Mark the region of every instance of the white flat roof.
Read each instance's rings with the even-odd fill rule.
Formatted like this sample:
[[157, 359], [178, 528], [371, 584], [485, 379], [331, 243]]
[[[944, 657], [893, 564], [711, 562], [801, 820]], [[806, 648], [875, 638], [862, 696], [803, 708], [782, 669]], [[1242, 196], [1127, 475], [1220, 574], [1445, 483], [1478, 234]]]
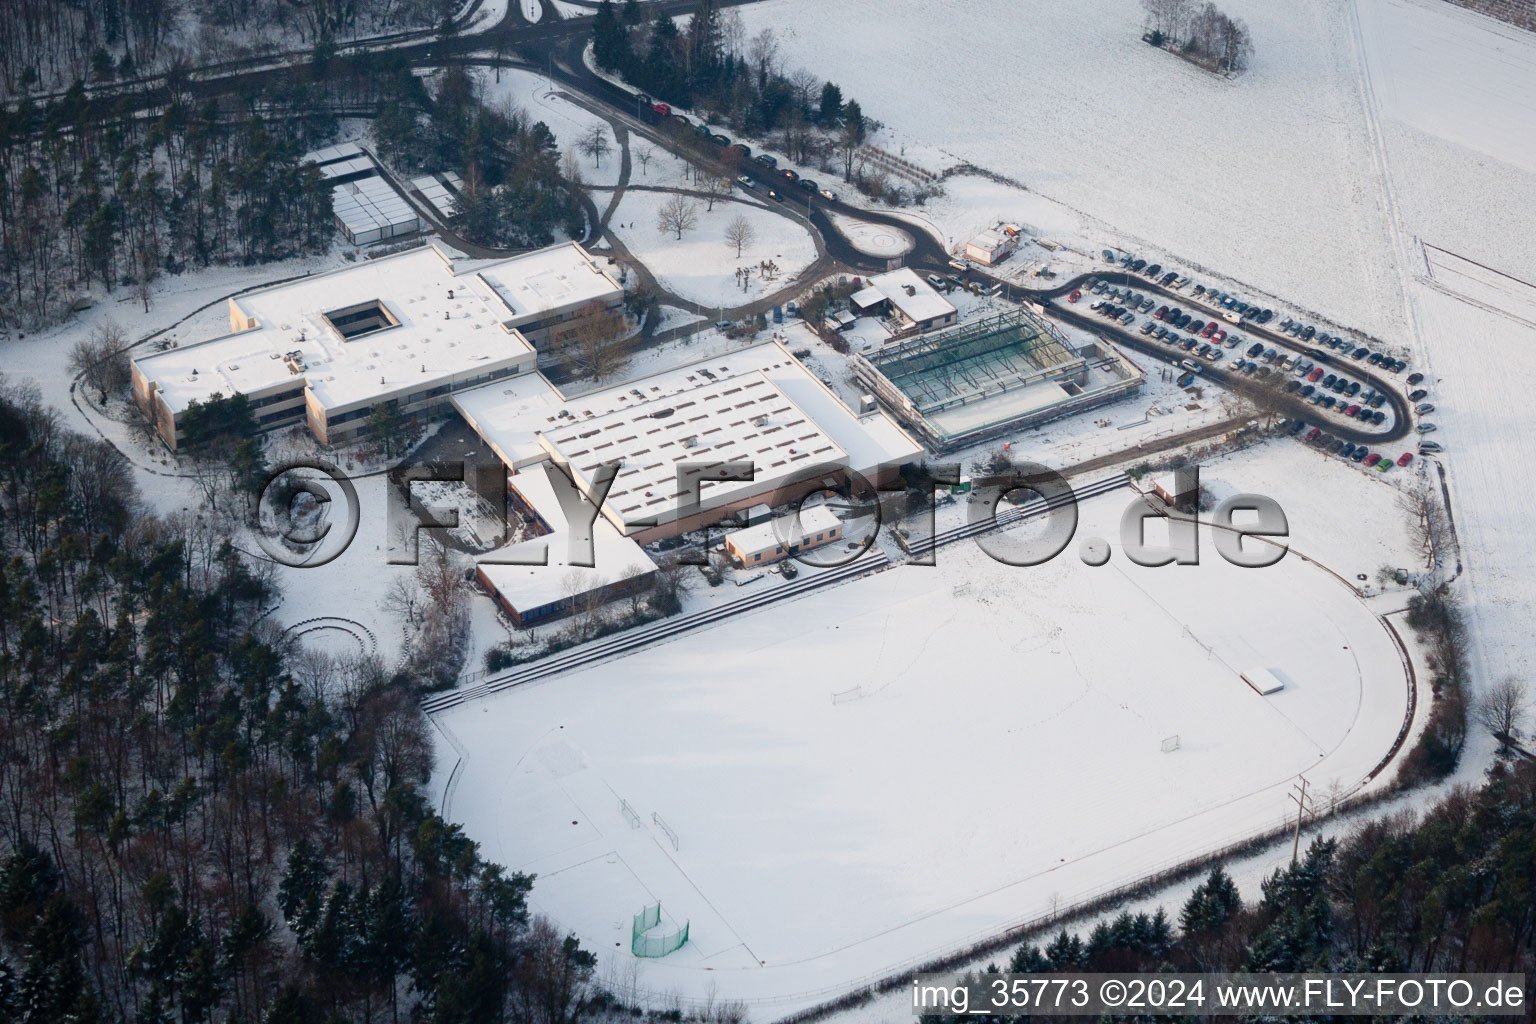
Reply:
[[[134, 361], [175, 413], [193, 399], [206, 400], [211, 394], [258, 393], [304, 377], [318, 404], [327, 409], [340, 408], [416, 385], [427, 388], [474, 377], [530, 356], [534, 350], [521, 335], [502, 326], [507, 314], [501, 302], [472, 275], [454, 277], [452, 260], [431, 245], [234, 297], [230, 304], [258, 324], [252, 329], [141, 357]], [[399, 323], [346, 341], [324, 318], [325, 313], [377, 299]], [[294, 350], [302, 354], [303, 373], [293, 374], [283, 356]]]
[[869, 286], [877, 289], [910, 319], [918, 323], [954, 314], [955, 307], [912, 269], [905, 267], [867, 279]]
[[800, 510], [798, 532], [795, 527], [796, 516], [792, 514], [752, 526], [730, 532], [726, 537], [738, 550], [750, 553], [760, 551], [783, 544], [786, 539], [793, 541], [797, 533], [802, 538], [839, 526], [841, 521], [832, 510], [823, 503]]
[[[655, 569], [655, 564], [636, 542], [624, 536], [600, 514], [596, 517], [591, 529], [593, 567], [570, 566], [570, 540], [572, 530], [543, 466], [536, 466], [512, 476], [509, 482], [552, 528], [549, 534], [495, 551], [478, 562], [478, 567], [490, 584], [520, 613], [571, 596], [572, 586], [584, 592], [621, 579], [631, 567], [647, 572]], [[547, 565], [512, 565], [483, 560], [516, 557], [534, 559], [541, 550], [547, 550]]]
[[333, 213], [352, 233], [362, 233], [378, 228], [411, 230], [415, 227], [418, 219], [414, 208], [385, 180], [375, 175], [335, 186], [332, 190]]
[[567, 463], [589, 485], [600, 464], [621, 460], [623, 465], [607, 493], [605, 505], [628, 525], [668, 521], [678, 515], [685, 486], [679, 478], [679, 463], [752, 462], [755, 478], [746, 481], [716, 480], [701, 469], [684, 471], [684, 478], [712, 483], [699, 491], [700, 507], [716, 507], [822, 463], [846, 464], [846, 453], [760, 369], [738, 375], [718, 377], [680, 393], [654, 396], [596, 417], [573, 420], [542, 433], [545, 448]]
[[518, 469], [549, 457], [540, 439], [543, 433], [600, 418], [616, 410], [624, 410], [703, 387], [714, 387], [719, 380], [760, 372], [845, 453], [851, 469], [868, 476], [885, 465], [897, 466], [920, 458], [924, 450], [882, 411], [859, 417], [779, 343], [769, 341], [735, 352], [713, 357], [577, 397], [567, 398], [538, 374], [526, 375], [458, 393], [451, 400], [471, 425], [507, 465]]
[[518, 321], [597, 300], [610, 298], [622, 288], [575, 242], [516, 256], [482, 267], [478, 276], [510, 308], [512, 320]]
[[363, 155], [363, 149], [355, 142], [348, 142], [320, 148], [309, 152], [301, 159], [301, 163], [313, 163], [321, 166]]

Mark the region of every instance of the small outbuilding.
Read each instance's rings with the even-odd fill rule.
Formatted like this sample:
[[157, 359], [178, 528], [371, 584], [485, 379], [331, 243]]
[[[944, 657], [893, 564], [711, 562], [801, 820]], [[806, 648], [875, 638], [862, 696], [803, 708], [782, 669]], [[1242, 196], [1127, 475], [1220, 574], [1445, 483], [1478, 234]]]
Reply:
[[1152, 492], [1171, 508], [1182, 511], [1192, 511], [1197, 507], [1199, 489], [1197, 476], [1192, 473], [1182, 475], [1174, 471], [1157, 477], [1152, 482]]
[[975, 236], [966, 243], [965, 254], [967, 258], [988, 266], [995, 265], [1004, 261], [1018, 248], [1022, 238], [1022, 232], [1019, 225], [1001, 222]]
[[835, 542], [843, 537], [842, 521], [826, 505], [818, 505], [800, 511], [798, 517], [793, 514], [732, 532], [725, 537], [725, 548], [734, 562], [743, 567], [766, 565]]

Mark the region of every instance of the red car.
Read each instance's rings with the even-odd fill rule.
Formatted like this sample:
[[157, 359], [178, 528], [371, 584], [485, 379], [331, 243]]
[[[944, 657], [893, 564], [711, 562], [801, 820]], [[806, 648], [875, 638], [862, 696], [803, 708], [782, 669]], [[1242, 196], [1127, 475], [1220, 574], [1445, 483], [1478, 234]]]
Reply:
[[1404, 452], [1397, 461], [1397, 465], [1400, 467], [1406, 466], [1413, 460], [1414, 456], [1410, 453]]
[[1203, 337], [1208, 339], [1212, 337], [1216, 331], [1217, 327], [1214, 322], [1206, 326], [1201, 333]]
[[1323, 368], [1319, 367], [1308, 374], [1308, 381], [1315, 382], [1322, 378], [1324, 374]]
[[1068, 302], [1073, 303], [1078, 302], [1081, 297], [1081, 290], [1073, 290], [1068, 297]]
[[653, 105], [653, 111], [659, 115], [666, 116], [671, 114], [671, 106], [665, 103], [657, 103]]
[[1317, 440], [1317, 438], [1321, 436], [1321, 432], [1320, 428], [1312, 428], [1306, 436], [1306, 442], [1313, 442]]
[[1211, 341], [1216, 344], [1220, 344], [1224, 343], [1227, 337], [1227, 332], [1218, 328], [1211, 336]]
[[1353, 418], [1356, 417], [1360, 409], [1359, 405], [1351, 405], [1345, 410], [1345, 414], [1349, 417]]
[[1169, 312], [1169, 307], [1163, 305], [1158, 308], [1154, 315], [1155, 319], [1160, 320], [1165, 320]]
[[1368, 467], [1374, 467], [1380, 460], [1382, 456], [1378, 453], [1372, 453], [1364, 458], [1364, 465]]

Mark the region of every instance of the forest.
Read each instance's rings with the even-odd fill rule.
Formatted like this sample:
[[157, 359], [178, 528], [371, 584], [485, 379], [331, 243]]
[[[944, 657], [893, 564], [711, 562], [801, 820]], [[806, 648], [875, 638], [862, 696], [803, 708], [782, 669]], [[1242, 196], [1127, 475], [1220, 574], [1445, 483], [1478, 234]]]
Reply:
[[385, 1021], [575, 1023], [600, 1003], [590, 952], [527, 909], [532, 878], [489, 864], [460, 830], [431, 810], [432, 753], [415, 678], [366, 658], [345, 661], [301, 657], [264, 618], [278, 596], [260, 563], [238, 550], [216, 517], [189, 513], [160, 518], [145, 511], [130, 466], [109, 443], [70, 432], [29, 386], [0, 381], [0, 821], [0, 1019], [24, 1024], [261, 1021], [276, 1024]]
[[593, 57], [600, 67], [618, 73], [627, 83], [673, 105], [699, 110], [752, 138], [769, 138], [796, 161], [839, 170], [846, 179], [853, 179], [855, 151], [881, 126], [865, 114], [857, 100], [844, 97], [839, 86], [803, 69], [786, 73], [777, 38], [771, 26], [748, 38], [737, 11], [722, 12], [715, 0], [701, 0], [682, 30], [668, 17], [649, 18], [636, 0], [625, 0], [620, 6], [604, 0], [593, 19]]
[[127, 287], [148, 308], [153, 281], [164, 274], [216, 263], [256, 263], [328, 247], [334, 234], [329, 191], [313, 167], [299, 162], [309, 145], [334, 130], [334, 118], [315, 112], [305, 89], [283, 87], [247, 97], [199, 101], [186, 89], [159, 115], [102, 116], [78, 82], [59, 100], [40, 108], [25, 97], [13, 108], [0, 108], [0, 327], [34, 329], [57, 320], [78, 296], [98, 284], [110, 292]]
[[1160, 909], [1154, 915], [1125, 913], [1096, 925], [1085, 937], [1063, 930], [1047, 944], [1025, 943], [1008, 960], [1006, 970], [1029, 973], [1059, 970], [1249, 972], [1532, 972], [1536, 961], [1536, 763], [1497, 761], [1480, 787], [1455, 789], [1420, 815], [1406, 810], [1363, 823], [1341, 839], [1313, 839], [1296, 862], [1264, 879], [1258, 899], [1245, 902], [1223, 867], [1214, 867], [1184, 903], [1174, 923]]
[[15, 96], [34, 90], [59, 90], [76, 81], [108, 84], [193, 66], [201, 67], [253, 55], [414, 28], [442, 28], [455, 10], [454, 0], [97, 0], [63, 3], [52, 0], [0, 0], [0, 94]]

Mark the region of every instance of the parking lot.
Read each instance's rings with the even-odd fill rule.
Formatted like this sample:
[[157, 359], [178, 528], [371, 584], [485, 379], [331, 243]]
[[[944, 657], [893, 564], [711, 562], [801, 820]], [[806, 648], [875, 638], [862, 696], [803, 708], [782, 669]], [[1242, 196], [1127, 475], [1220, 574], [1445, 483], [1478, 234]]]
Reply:
[[1370, 444], [1388, 445], [1417, 431], [1421, 454], [1437, 453], [1441, 446], [1422, 436], [1434, 432], [1436, 426], [1422, 418], [1433, 412], [1422, 373], [1413, 372], [1408, 363], [1334, 329], [1324, 329], [1201, 284], [1174, 270], [1106, 250], [1103, 255], [1116, 268], [1081, 278], [1052, 296], [1056, 308], [1068, 318], [1102, 318], [1106, 327], [1131, 346], [1148, 352], [1181, 369], [1180, 385], [1189, 386], [1200, 376], [1256, 397], [1265, 389], [1261, 403], [1291, 413], [1285, 422], [1298, 436], [1345, 458], [1382, 467], [1411, 463], [1412, 452], [1389, 456], [1368, 450]]

